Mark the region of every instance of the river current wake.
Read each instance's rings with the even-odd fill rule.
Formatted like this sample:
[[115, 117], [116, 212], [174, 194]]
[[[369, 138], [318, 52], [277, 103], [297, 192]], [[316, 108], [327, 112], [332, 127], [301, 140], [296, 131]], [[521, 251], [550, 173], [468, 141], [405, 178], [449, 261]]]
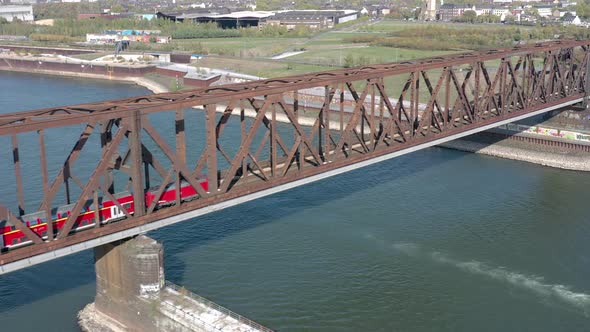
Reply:
[[556, 300], [581, 310], [584, 315], [590, 317], [590, 295], [585, 293], [573, 291], [569, 286], [547, 283], [543, 277], [525, 274], [509, 270], [503, 267], [494, 267], [482, 262], [474, 260], [470, 261], [462, 261], [454, 258], [447, 254], [437, 251], [430, 251], [423, 249], [418, 245], [413, 243], [396, 243], [392, 245], [395, 250], [403, 253], [409, 256], [429, 259], [437, 263], [452, 266], [462, 271], [476, 275], [480, 275], [498, 281], [507, 283], [515, 287], [532, 292], [536, 295], [541, 297], [545, 300]]

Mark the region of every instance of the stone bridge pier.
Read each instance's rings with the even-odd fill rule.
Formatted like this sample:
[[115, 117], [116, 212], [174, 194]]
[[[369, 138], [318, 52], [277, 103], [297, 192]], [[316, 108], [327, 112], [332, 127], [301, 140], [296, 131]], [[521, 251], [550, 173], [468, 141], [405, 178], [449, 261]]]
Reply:
[[163, 245], [143, 234], [136, 237], [102, 245], [95, 248], [96, 292], [95, 302], [88, 305], [79, 313], [79, 324], [83, 331], [94, 332], [172, 332], [246, 331], [251, 332], [263, 331], [268, 332], [272, 330], [171, 283], [165, 281]]
[[[83, 310], [80, 314], [81, 327], [88, 331], [157, 331], [153, 328], [158, 326], [157, 303], [160, 291], [165, 287], [163, 256], [163, 246], [155, 240], [143, 235], [103, 245], [95, 248], [96, 292], [95, 302]], [[99, 324], [102, 320], [106, 324]]]

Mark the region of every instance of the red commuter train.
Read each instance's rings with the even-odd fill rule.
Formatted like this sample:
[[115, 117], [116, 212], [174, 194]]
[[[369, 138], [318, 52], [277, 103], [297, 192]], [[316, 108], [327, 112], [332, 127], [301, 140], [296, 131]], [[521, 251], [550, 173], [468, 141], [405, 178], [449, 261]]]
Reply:
[[[0, 250], [4, 251], [27, 245], [33, 242], [26, 237], [24, 233], [12, 226], [8, 226], [6, 220], [0, 220]], [[20, 218], [30, 229], [44, 239], [47, 238], [48, 223], [45, 212], [37, 212], [24, 215]], [[125, 218], [124, 212], [112, 201], [103, 201], [99, 197], [99, 219], [102, 224]], [[95, 211], [90, 209], [94, 201], [88, 200], [84, 206], [84, 210], [80, 213], [75, 222], [71, 232], [77, 232], [95, 227]], [[68, 204], [52, 210], [51, 223], [53, 226], [54, 232], [62, 229], [75, 204]], [[175, 204], [176, 200], [176, 184], [169, 184], [164, 191], [155, 208], [159, 208], [170, 205]], [[130, 215], [134, 213], [134, 203], [132, 194], [126, 191], [113, 195], [120, 205], [124, 207]], [[180, 187], [180, 194], [182, 202], [198, 197], [196, 190], [186, 181], [182, 181]], [[155, 197], [156, 188], [151, 188], [145, 195], [146, 206], [150, 206]], [[208, 183], [207, 179], [196, 179], [200, 186], [206, 191], [208, 190]]]

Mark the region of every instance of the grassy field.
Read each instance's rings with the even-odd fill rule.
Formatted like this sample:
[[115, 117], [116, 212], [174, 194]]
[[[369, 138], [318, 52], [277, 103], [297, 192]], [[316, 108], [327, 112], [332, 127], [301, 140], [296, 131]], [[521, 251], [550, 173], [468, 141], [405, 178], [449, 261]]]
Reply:
[[186, 51], [194, 53], [201, 53], [234, 56], [247, 58], [258, 57], [269, 57], [282, 51], [292, 45], [305, 43], [305, 39], [299, 38], [261, 38], [242, 37], [238, 38], [215, 38], [197, 39], [177, 40], [173, 41], [174, 49], [180, 51]]
[[291, 60], [304, 61], [321, 64], [344, 66], [347, 62], [347, 58], [352, 59], [353, 65], [383, 63], [394, 62], [413, 59], [430, 57], [443, 54], [455, 53], [447, 51], [426, 51], [397, 48], [350, 44], [342, 44], [337, 47], [331, 48], [311, 48], [307, 52], [288, 58]]
[[[492, 24], [482, 23], [470, 24], [472, 23], [460, 23], [438, 22], [405, 21], [395, 20], [384, 20], [376, 23], [362, 26], [357, 29], [358, 32], [371, 33], [393, 33], [408, 29], [416, 29], [427, 26], [437, 26], [452, 27], [459, 30], [466, 29], [484, 29], [488, 31], [498, 31], [498, 30], [515, 28], [515, 25]], [[534, 27], [528, 26], [518, 26], [518, 28], [526, 30], [530, 29], [534, 29]]]
[[267, 78], [287, 76], [334, 69], [329, 67], [294, 63], [268, 60], [245, 59], [233, 58], [209, 57], [199, 60], [192, 65], [197, 67], [202, 67], [215, 68], [238, 72], [250, 75]]
[[[171, 44], [136, 45], [131, 51], [142, 51], [141, 48], [154, 48], [164, 51], [177, 51], [209, 55], [193, 64], [197, 67], [205, 67], [223, 69], [261, 77], [273, 78], [361, 65], [396, 62], [468, 51], [472, 41], [474, 49], [493, 48], [494, 43], [511, 43], [513, 35], [516, 31], [523, 36], [529, 36], [533, 28], [484, 24], [462, 24], [386, 21], [371, 22], [343, 31], [331, 31], [323, 32], [309, 38], [263, 37], [210, 38], [173, 40]], [[278, 60], [270, 60], [271, 56], [287, 51], [300, 51], [304, 53]], [[423, 46], [435, 45], [438, 39], [445, 40], [437, 45], [444, 46], [447, 40], [462, 46], [455, 48], [436, 48]], [[395, 43], [403, 43], [410, 40], [409, 47], [398, 47]], [[101, 54], [81, 56], [90, 59], [97, 57]], [[403, 79], [395, 83], [404, 84]], [[374, 40], [381, 37], [385, 40]], [[481, 45], [482, 39], [485, 45]]]
[[[367, 35], [383, 35], [398, 31], [406, 31], [410, 29], [422, 29], [428, 25], [421, 23], [394, 21], [383, 21], [376, 23], [372, 22], [361, 26], [352, 31], [331, 31], [322, 33], [311, 38], [246, 38], [199, 40], [202, 46], [212, 50], [219, 46], [226, 49], [228, 54], [219, 54], [213, 57], [206, 57], [198, 62], [195, 66], [216, 68], [239, 72], [262, 77], [278, 77], [361, 65], [402, 61], [467, 51], [465, 49], [445, 50], [429, 49], [425, 50], [395, 47], [375, 46], [368, 43], [354, 43], [350, 41], [352, 37]], [[269, 57], [282, 51], [295, 51], [303, 50], [306, 52], [279, 60], [271, 60]], [[195, 40], [185, 42], [189, 44], [197, 41]], [[442, 26], [457, 26], [447, 24]]]

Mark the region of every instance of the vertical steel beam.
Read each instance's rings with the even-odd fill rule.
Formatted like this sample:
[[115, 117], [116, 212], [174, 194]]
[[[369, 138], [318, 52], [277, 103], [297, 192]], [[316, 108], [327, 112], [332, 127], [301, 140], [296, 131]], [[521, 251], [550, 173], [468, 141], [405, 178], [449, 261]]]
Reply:
[[209, 104], [205, 106], [206, 112], [206, 141], [207, 145], [205, 150], [207, 155], [208, 183], [210, 193], [215, 194], [218, 189], [218, 175], [217, 154], [216, 152], [217, 148], [216, 119], [216, 104]]
[[329, 154], [330, 150], [329, 145], [329, 118], [331, 99], [332, 97], [330, 88], [327, 84], [324, 88], [324, 106], [320, 112], [319, 116], [321, 121], [320, 126], [321, 131], [319, 136], [320, 138], [319, 142], [320, 146], [320, 156], [322, 156], [324, 162], [328, 162]]
[[[108, 120], [108, 121], [100, 123], [101, 127], [101, 140], [102, 156], [104, 157], [108, 148], [111, 143], [112, 139], [112, 129], [114, 124], [114, 120]], [[115, 194], [115, 186], [113, 177], [112, 172], [107, 171], [104, 175], [104, 180], [106, 188], [105, 189], [111, 194]]]
[[[39, 137], [40, 159], [44, 197], [47, 197], [49, 191], [48, 174], [47, 165], [46, 152], [44, 138], [44, 132], [45, 131], [41, 130], [37, 132]], [[50, 205], [45, 205], [46, 220], [47, 234], [47, 241], [52, 241], [54, 237], [53, 223], [51, 209]]]
[[339, 111], [340, 136], [341, 134], [342, 136], [344, 129], [344, 116], [345, 96], [345, 90], [344, 83], [341, 83], [340, 86]]
[[[185, 128], [184, 111], [181, 109], [175, 111], [175, 124], [176, 144], [176, 148], [178, 157], [181, 162], [186, 163], [186, 151]], [[181, 183], [181, 179], [180, 172], [177, 171], [175, 192], [176, 198], [176, 204], [180, 206], [181, 200], [181, 195], [180, 191]]]
[[333, 99], [335, 91], [335, 87], [332, 89], [326, 86], [328, 101], [327, 106], [324, 111], [324, 131], [325, 159], [326, 163], [330, 161], [330, 150], [331, 152], [330, 143], [330, 122], [331, 106]]
[[270, 137], [270, 154], [271, 174], [272, 178], [277, 176], [277, 164], [278, 160], [277, 143], [277, 131], [276, 108], [276, 103], [273, 103], [272, 108], [271, 118]]
[[13, 160], [15, 171], [15, 177], [17, 188], [18, 205], [19, 212], [19, 216], [25, 215], [24, 195], [23, 188], [21, 171], [20, 164], [20, 156], [19, 152], [17, 135], [13, 133], [12, 138], [12, 146]]
[[475, 86], [473, 94], [473, 102], [474, 100], [473, 107], [474, 121], [479, 121], [481, 116], [482, 111], [479, 106], [480, 104], [479, 100], [480, 98], [480, 82], [481, 78], [480, 74], [481, 72], [481, 68], [479, 64], [479, 62], [475, 62], [472, 66], [475, 67]]
[[[299, 144], [299, 146], [297, 149], [297, 158], [300, 171], [305, 165], [305, 147], [303, 144]], [[295, 95], [294, 95], [296, 107], [293, 108], [293, 109], [295, 113], [295, 123], [296, 121], [298, 125], [299, 123], [299, 110], [301, 105], [299, 103], [299, 90], [295, 90]], [[305, 116], [305, 106], [304, 104], [303, 113]], [[297, 136], [297, 132], [293, 135]], [[302, 97], [305, 98], [305, 96]]]
[[[294, 115], [295, 119], [294, 120], [295, 123], [299, 124], [299, 111], [300, 107], [299, 100], [299, 91], [295, 89], [294, 94], [294, 106], [293, 104]], [[304, 163], [304, 152], [305, 147], [300, 144], [297, 148], [296, 156], [297, 162], [300, 171], [303, 167]], [[296, 141], [298, 136], [299, 136], [296, 130], [294, 133], [294, 141]]]
[[185, 127], [184, 110], [180, 109], [181, 110], [176, 110], [175, 115], [175, 121], [176, 143], [176, 147], [179, 158], [182, 162], [186, 163], [186, 148]]
[[590, 108], [590, 48], [587, 48], [585, 51], [588, 56], [587, 57], [586, 65], [586, 69], [584, 77], [584, 85], [583, 83], [585, 95], [584, 100], [584, 104], [585, 108]]
[[417, 88], [418, 85], [417, 80], [417, 76], [416, 72], [412, 72], [411, 77], [411, 82], [410, 105], [410, 121], [409, 119], [410, 127], [410, 132], [412, 137], [416, 135], [416, 123], [418, 116], [416, 104], [417, 104], [417, 93], [418, 95]]
[[374, 128], [375, 119], [376, 101], [375, 96], [376, 98], [375, 91], [375, 84], [376, 83], [372, 82], [371, 87], [371, 99], [370, 116], [369, 114], [370, 120], [370, 138], [371, 148], [374, 149], [375, 147], [375, 126]]
[[100, 213], [100, 207], [98, 195], [98, 191], [96, 190], [94, 190], [93, 195], [93, 200], [94, 216], [94, 220], [95, 224], [94, 226], [95, 228], [99, 228], [101, 226]]
[[[240, 135], [240, 145], [241, 143], [242, 145], [246, 138], [246, 120], [245, 113], [244, 100], [240, 100]], [[242, 161], [242, 177], [246, 177], [247, 173], [247, 160], [244, 158]]]
[[319, 121], [318, 134], [318, 153], [324, 162], [328, 151], [324, 151], [324, 147], [323, 144], [325, 128], [324, 125], [324, 114], [326, 105], [329, 105], [329, 90], [328, 86], [324, 86], [324, 98], [320, 112], [319, 110], [317, 121]]
[[[145, 190], [144, 190], [142, 169], [144, 168], [143, 162], [141, 134], [142, 128], [142, 122], [141, 111], [134, 111], [129, 120], [130, 124], [129, 129], [130, 133], [128, 137], [129, 146], [131, 157], [131, 175], [133, 187], [134, 209], [134, 216], [139, 217], [144, 216], [146, 207], [145, 204]], [[121, 127], [119, 130], [123, 130]]]
[[445, 97], [444, 116], [443, 125], [446, 129], [449, 125], [451, 112], [450, 111], [450, 98], [451, 89], [450, 85], [451, 81], [451, 75], [452, 67], [446, 67], [445, 70], [446, 79], [445, 88]]

